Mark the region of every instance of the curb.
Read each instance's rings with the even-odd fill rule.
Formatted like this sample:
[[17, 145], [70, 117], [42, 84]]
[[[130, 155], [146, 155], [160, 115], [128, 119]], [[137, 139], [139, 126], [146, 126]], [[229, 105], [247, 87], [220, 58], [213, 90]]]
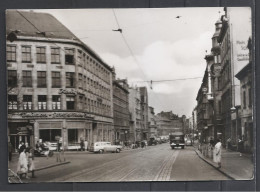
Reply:
[[227, 173], [223, 168], [219, 168], [211, 162], [203, 157], [203, 155], [196, 149], [194, 150], [199, 157], [204, 161], [213, 167], [220, 172], [226, 176], [230, 179], [233, 180], [237, 180], [234, 175]]
[[54, 164], [44, 167], [39, 168], [34, 170], [34, 171], [38, 171], [50, 168], [58, 166], [63, 165], [70, 163], [70, 161], [65, 161], [67, 162], [58, 163]]

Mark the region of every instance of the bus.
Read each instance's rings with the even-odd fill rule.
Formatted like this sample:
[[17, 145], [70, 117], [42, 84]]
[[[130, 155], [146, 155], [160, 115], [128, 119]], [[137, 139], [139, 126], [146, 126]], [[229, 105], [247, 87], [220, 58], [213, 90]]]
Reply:
[[170, 145], [172, 149], [176, 148], [177, 147], [182, 147], [180, 148], [184, 149], [185, 143], [184, 139], [184, 135], [183, 132], [173, 132], [175, 133], [170, 133], [169, 135]]

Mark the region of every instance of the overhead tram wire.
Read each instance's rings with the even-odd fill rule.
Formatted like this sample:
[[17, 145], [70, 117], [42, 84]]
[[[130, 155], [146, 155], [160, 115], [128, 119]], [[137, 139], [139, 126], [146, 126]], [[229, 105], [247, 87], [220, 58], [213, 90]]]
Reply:
[[[147, 78], [139, 63], [134, 54], [127, 41], [125, 37], [121, 28], [120, 27], [116, 14], [114, 10], [115, 9], [112, 9], [116, 22], [118, 26], [118, 31], [121, 30], [120, 33], [130, 53], [134, 59], [139, 68], [143, 74], [144, 78], [147, 79]], [[154, 95], [157, 99], [156, 103], [158, 100], [159, 102], [159, 106], [160, 104], [160, 100], [156, 93], [154, 91]], [[143, 81], [147, 83], [148, 87], [150, 87], [151, 91], [152, 89], [152, 83], [150, 86], [149, 81]]]
[[135, 83], [150, 82], [154, 83], [161, 82], [169, 82], [178, 81], [185, 80], [200, 79], [204, 77], [192, 77], [190, 78], [184, 78], [176, 79], [162, 80], [158, 80], [144, 81], [134, 81], [131, 83]]
[[[122, 36], [123, 40], [127, 47], [129, 51], [136, 63], [143, 74], [143, 75], [145, 78], [146, 79], [147, 79], [145, 74], [140, 65], [134, 54], [127, 41], [123, 33], [124, 32], [120, 32], [121, 36]], [[118, 29], [121, 29], [116, 15], [114, 9], [112, 9], [116, 22], [118, 26]]]

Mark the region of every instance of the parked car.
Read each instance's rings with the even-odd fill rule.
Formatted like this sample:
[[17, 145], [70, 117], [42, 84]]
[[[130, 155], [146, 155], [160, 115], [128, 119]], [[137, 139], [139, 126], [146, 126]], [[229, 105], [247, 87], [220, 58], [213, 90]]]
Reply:
[[150, 137], [148, 144], [149, 146], [156, 145], [157, 145], [157, 141], [155, 137]]
[[162, 144], [162, 141], [160, 137], [157, 137], [156, 139], [158, 144]]
[[121, 149], [122, 151], [122, 146], [120, 145], [113, 145], [109, 142], [94, 142], [96, 143], [92, 143], [90, 148], [90, 152], [94, 152], [95, 153], [99, 152], [100, 153], [109, 152], [113, 152], [120, 153]]

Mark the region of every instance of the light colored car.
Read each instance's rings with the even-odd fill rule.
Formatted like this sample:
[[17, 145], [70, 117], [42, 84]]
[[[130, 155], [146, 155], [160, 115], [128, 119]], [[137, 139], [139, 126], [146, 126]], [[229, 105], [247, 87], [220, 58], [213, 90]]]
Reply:
[[122, 146], [118, 145], [113, 145], [109, 142], [94, 142], [96, 143], [92, 143], [90, 149], [91, 152], [97, 152], [101, 153], [108, 152], [113, 152], [120, 153], [120, 152], [122, 148]]

